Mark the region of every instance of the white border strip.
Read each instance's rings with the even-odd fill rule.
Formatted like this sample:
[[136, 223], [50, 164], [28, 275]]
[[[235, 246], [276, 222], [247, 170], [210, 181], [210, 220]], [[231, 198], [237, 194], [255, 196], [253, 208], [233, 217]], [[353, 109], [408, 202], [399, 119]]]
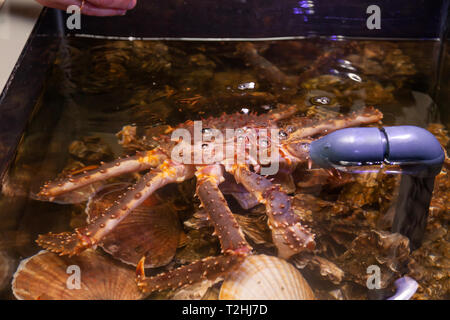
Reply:
[[[27, 0], [16, 0], [12, 1], [5, 1], [0, 8], [0, 96], [11, 79], [11, 75], [29, 37], [42, 10], [42, 6], [35, 1]], [[12, 12], [13, 7], [19, 12]]]

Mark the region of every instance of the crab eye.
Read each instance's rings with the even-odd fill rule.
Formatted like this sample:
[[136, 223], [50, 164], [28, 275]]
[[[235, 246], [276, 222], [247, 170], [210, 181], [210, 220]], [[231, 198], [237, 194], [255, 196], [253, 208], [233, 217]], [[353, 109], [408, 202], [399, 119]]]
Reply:
[[284, 130], [280, 130], [279, 133], [279, 137], [282, 139], [286, 139], [288, 136], [288, 132], [287, 134]]

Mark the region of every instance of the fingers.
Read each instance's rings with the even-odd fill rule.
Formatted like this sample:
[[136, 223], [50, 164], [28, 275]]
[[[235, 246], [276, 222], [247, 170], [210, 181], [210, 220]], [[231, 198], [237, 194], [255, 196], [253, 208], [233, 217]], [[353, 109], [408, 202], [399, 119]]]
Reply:
[[[124, 15], [129, 10], [135, 7], [137, 0], [87, 0], [82, 9], [82, 13], [86, 15], [99, 16], [111, 16]], [[66, 11], [69, 6], [74, 5], [81, 7], [82, 0], [37, 0], [41, 5]]]
[[136, 4], [136, 0], [88, 0], [87, 2], [97, 7], [107, 9], [119, 9], [130, 10], [134, 8]]
[[110, 16], [125, 15], [127, 11], [126, 9], [107, 8], [99, 7], [96, 6], [86, 1], [82, 9], [82, 14], [86, 15], [95, 16]]

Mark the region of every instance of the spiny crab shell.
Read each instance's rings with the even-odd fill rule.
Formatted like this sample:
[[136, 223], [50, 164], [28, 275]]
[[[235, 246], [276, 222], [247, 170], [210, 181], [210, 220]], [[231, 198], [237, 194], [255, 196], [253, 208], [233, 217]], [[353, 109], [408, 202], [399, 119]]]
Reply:
[[[135, 185], [131, 186], [84, 227], [78, 228], [73, 232], [66, 232], [59, 234], [48, 234], [39, 236], [37, 243], [49, 251], [62, 255], [78, 255], [87, 249], [102, 243], [128, 216], [156, 191], [167, 184], [181, 182], [196, 177], [196, 193], [220, 242], [222, 255], [209, 257], [152, 277], [145, 277], [145, 256], [137, 265], [137, 286], [145, 293], [177, 288], [207, 279], [214, 280], [227, 274], [238, 267], [252, 251], [252, 247], [248, 244], [220, 189], [221, 184], [226, 181], [244, 188], [246, 199], [254, 205], [259, 203], [265, 206], [268, 225], [272, 233], [272, 240], [278, 251], [278, 256], [285, 259], [305, 250], [313, 250], [315, 246], [314, 235], [307, 227], [303, 226], [300, 218], [293, 210], [290, 198], [282, 187], [260, 173], [265, 164], [247, 155], [249, 148], [248, 144], [242, 149], [234, 148], [232, 154], [212, 163], [191, 162], [187, 163], [173, 159], [173, 151], [183, 149], [179, 147], [188, 145], [198, 147], [198, 141], [174, 139], [168, 134], [155, 138], [158, 144], [156, 148], [101, 165], [97, 168], [56, 181], [45, 184], [37, 196], [44, 200], [55, 200], [60, 196], [88, 185], [127, 173], [146, 171]], [[213, 129], [222, 132], [228, 129], [252, 129], [257, 136], [265, 129], [277, 129], [278, 137], [269, 136], [269, 142], [261, 146], [261, 139], [251, 140], [256, 141], [258, 148], [266, 148], [269, 144], [277, 150], [279, 155], [276, 160], [284, 173], [290, 175], [297, 166], [311, 166], [308, 151], [309, 143], [323, 135], [342, 128], [376, 123], [382, 119], [382, 113], [371, 107], [365, 108], [347, 115], [334, 115], [328, 118], [311, 118], [294, 116], [299, 109], [297, 105], [280, 105], [266, 114], [240, 113], [205, 119], [202, 123], [203, 128]], [[195, 124], [192, 120], [187, 122], [174, 129], [170, 129], [167, 133], [172, 133], [177, 129], [184, 129], [194, 137]], [[238, 146], [238, 136], [233, 136], [228, 142]], [[242, 163], [236, 163], [236, 159], [242, 156], [246, 160]]]

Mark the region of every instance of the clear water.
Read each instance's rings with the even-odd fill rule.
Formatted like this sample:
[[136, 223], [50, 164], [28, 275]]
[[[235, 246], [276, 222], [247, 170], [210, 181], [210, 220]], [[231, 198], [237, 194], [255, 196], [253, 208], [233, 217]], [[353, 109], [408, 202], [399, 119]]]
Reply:
[[[13, 264], [38, 252], [39, 248], [34, 242], [39, 234], [72, 230], [74, 225], [82, 225], [84, 204], [68, 205], [36, 201], [30, 197], [46, 180], [54, 178], [64, 169], [98, 164], [100, 160], [107, 161], [124, 154], [122, 147], [118, 144], [116, 134], [125, 125], [136, 125], [142, 133], [191, 120], [249, 109], [258, 112], [264, 112], [279, 103], [304, 105], [299, 114], [324, 113], [347, 113], [367, 105], [374, 105], [384, 113], [384, 125], [417, 125], [425, 127], [440, 120], [437, 108], [432, 99], [437, 83], [436, 62], [439, 52], [439, 43], [432, 41], [330, 41], [322, 39], [263, 42], [253, 42], [254, 47], [264, 59], [272, 64], [288, 77], [299, 79], [295, 85], [275, 82], [253, 63], [237, 52], [240, 42], [118, 41], [79, 38], [70, 40], [61, 48], [41, 98], [20, 144], [16, 158], [7, 175], [0, 198], [0, 250], [8, 254]], [[310, 190], [300, 190], [328, 201], [347, 199], [368, 187], [386, 197], [382, 202], [366, 200], [367, 215], [377, 215], [376, 220], [387, 212], [393, 199], [383, 194], [387, 179], [375, 179], [375, 185], [369, 186], [363, 182], [354, 183], [331, 190], [320, 185]], [[319, 297], [334, 298], [329, 293], [337, 288], [334, 284], [315, 275], [313, 269], [304, 272], [317, 287]], [[92, 136], [90, 151], [82, 152], [68, 148], [75, 141], [81, 141]], [[356, 285], [356, 289], [348, 290], [346, 298], [367, 298], [365, 288]], [[4, 298], [12, 298], [8, 279], [1, 287]], [[445, 298], [445, 289], [424, 297]], [[192, 213], [186, 213], [179, 218], [184, 221], [194, 212], [196, 203], [192, 202]], [[326, 257], [331, 260], [346, 250], [339, 245], [341, 251]], [[350, 236], [354, 238], [359, 234], [356, 229]]]

